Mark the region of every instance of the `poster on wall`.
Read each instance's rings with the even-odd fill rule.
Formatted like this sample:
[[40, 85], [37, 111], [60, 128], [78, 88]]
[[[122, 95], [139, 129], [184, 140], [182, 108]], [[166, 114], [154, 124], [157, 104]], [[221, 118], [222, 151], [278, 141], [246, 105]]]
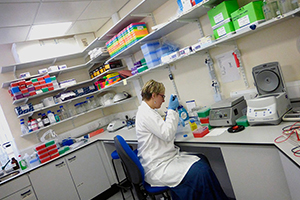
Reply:
[[221, 75], [221, 79], [223, 83], [234, 82], [232, 81], [240, 80], [241, 78], [239, 74], [239, 70], [238, 69], [233, 55], [233, 51], [232, 51], [216, 56], [216, 58], [220, 71]]

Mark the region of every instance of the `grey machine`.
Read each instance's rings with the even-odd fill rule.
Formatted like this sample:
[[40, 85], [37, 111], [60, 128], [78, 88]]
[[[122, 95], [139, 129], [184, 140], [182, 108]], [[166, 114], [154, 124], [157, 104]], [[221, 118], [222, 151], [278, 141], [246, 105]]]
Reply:
[[231, 98], [229, 98], [218, 102], [212, 105], [211, 108], [209, 118], [209, 122], [211, 126], [217, 126], [215, 127], [226, 126], [231, 126], [236, 124], [236, 120], [240, 117], [246, 114], [246, 109], [247, 107], [246, 102], [243, 96], [239, 97]]
[[266, 124], [275, 125], [280, 123], [284, 114], [292, 108], [291, 103], [288, 96], [283, 78], [282, 72], [280, 66], [278, 62], [273, 62], [267, 63], [252, 68], [252, 73], [255, 83], [256, 88], [259, 95], [253, 99], [247, 100], [247, 118], [250, 125], [262, 125]]

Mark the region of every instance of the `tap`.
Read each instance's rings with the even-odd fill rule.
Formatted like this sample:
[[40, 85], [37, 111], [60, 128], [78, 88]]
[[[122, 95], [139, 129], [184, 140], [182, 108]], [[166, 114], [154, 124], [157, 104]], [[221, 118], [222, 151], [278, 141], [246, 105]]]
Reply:
[[7, 166], [10, 161], [9, 159], [6, 164], [3, 166], [2, 165], [2, 170], [4, 170], [6, 166]]

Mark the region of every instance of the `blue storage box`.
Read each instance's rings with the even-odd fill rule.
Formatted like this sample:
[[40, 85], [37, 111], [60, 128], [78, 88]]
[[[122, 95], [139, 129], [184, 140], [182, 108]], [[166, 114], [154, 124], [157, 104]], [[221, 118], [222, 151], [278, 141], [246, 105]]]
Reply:
[[152, 43], [147, 43], [141, 46], [141, 49], [144, 55], [149, 54], [151, 52], [155, 52], [158, 47], [160, 46], [159, 42], [150, 42]]
[[157, 57], [160, 59], [162, 55], [169, 52], [169, 48], [166, 46], [161, 46], [163, 47], [159, 47], [156, 51]]
[[155, 59], [157, 60], [153, 60], [148, 62], [147, 63], [148, 68], [151, 68], [156, 66], [160, 64], [161, 63], [160, 59]]
[[156, 51], [152, 52], [151, 52], [145, 55], [144, 55], [147, 65], [148, 63], [149, 62], [150, 62], [154, 60], [158, 60], [159, 58], [157, 56]]

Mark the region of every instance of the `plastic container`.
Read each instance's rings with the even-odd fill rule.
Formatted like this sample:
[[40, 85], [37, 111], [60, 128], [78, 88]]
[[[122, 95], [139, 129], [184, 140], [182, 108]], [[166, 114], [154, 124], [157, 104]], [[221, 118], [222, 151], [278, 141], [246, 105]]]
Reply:
[[49, 110], [47, 113], [48, 118], [50, 122], [50, 124], [52, 124], [56, 123], [56, 120], [54, 114]]
[[159, 46], [160, 45], [159, 42], [150, 42], [152, 43], [147, 43], [141, 46], [141, 49], [144, 55], [151, 53], [149, 52], [154, 52], [154, 54], [156, 50]]
[[178, 108], [179, 117], [185, 121], [189, 120], [189, 116], [187, 111], [181, 104]]
[[210, 108], [209, 107], [205, 107], [203, 108], [199, 111], [197, 113], [199, 118], [201, 118], [208, 117], [210, 113]]
[[190, 119], [189, 126], [190, 124], [191, 131], [193, 131], [197, 129], [197, 125], [194, 119]]
[[195, 138], [201, 138], [208, 134], [209, 132], [209, 131], [208, 127], [204, 126], [200, 126], [200, 127], [193, 131], [193, 134]]
[[27, 134], [29, 132], [28, 128], [25, 124], [24, 121], [21, 121], [21, 130], [22, 134]]

